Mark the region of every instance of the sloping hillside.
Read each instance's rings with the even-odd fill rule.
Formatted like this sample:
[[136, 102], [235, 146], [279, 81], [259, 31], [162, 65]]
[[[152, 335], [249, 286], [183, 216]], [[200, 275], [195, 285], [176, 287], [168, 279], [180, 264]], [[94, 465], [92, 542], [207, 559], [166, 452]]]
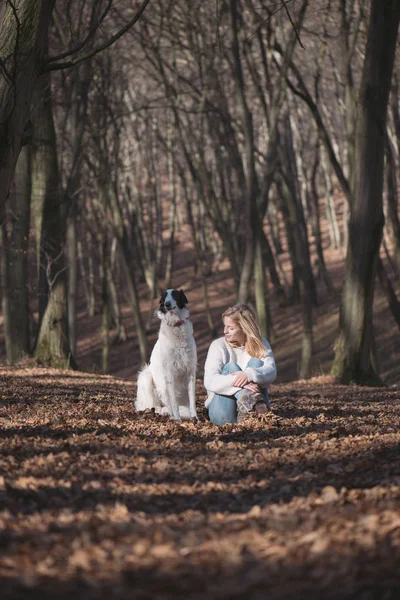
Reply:
[[[317, 279], [319, 305], [313, 311], [314, 354], [312, 367], [314, 376], [328, 375], [332, 365], [334, 344], [337, 336], [340, 298], [344, 262], [338, 250], [330, 249], [326, 222], [323, 221], [325, 260], [335, 288], [335, 294], [329, 295], [321, 279]], [[198, 376], [202, 377], [205, 356], [212, 337], [207, 324], [201, 279], [195, 269], [196, 262], [189, 232], [185, 227], [178, 235], [174, 255], [174, 287], [184, 289], [188, 297], [198, 351], [199, 363]], [[278, 365], [278, 382], [289, 382], [298, 378], [302, 338], [302, 316], [299, 304], [280, 306], [271, 284], [269, 284], [269, 298], [273, 332], [270, 339]], [[387, 299], [377, 281], [374, 308], [374, 328], [381, 375], [388, 386], [400, 383], [400, 371], [398, 367], [400, 356], [399, 329], [388, 307]], [[111, 374], [131, 380], [135, 379], [140, 362], [132, 312], [124, 297], [124, 284], [122, 279], [119, 286], [122, 307], [123, 321], [128, 337], [127, 341], [111, 348]], [[78, 327], [79, 336], [78, 351], [78, 363], [83, 370], [99, 372], [101, 363], [101, 317], [98, 313], [94, 318], [88, 319], [82, 299]], [[222, 335], [221, 315], [225, 308], [236, 302], [236, 293], [228, 263], [224, 261], [208, 280], [210, 304], [218, 335]], [[141, 284], [140, 291], [142, 314], [147, 318], [149, 307], [147, 288]], [[155, 343], [159, 325], [158, 319], [153, 318], [149, 338], [149, 348]], [[290, 271], [289, 254], [287, 250], [279, 257], [289, 281], [291, 276]], [[397, 291], [400, 296], [400, 281], [397, 281]], [[160, 292], [165, 283], [159, 279]], [[158, 300], [153, 303], [156, 309]]]

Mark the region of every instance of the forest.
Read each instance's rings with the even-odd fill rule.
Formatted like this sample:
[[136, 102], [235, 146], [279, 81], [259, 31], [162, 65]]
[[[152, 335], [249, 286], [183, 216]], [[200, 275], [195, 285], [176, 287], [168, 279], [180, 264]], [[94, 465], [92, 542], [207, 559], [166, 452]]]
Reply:
[[[142, 598], [280, 598], [309, 596], [331, 598], [397, 598], [399, 593], [400, 523], [399, 509], [400, 307], [400, 2], [394, 0], [0, 0], [0, 580], [5, 598]], [[262, 331], [274, 350], [279, 375], [270, 390], [271, 411], [243, 427], [210, 425], [204, 404], [203, 367], [209, 343], [222, 334], [221, 312], [237, 302], [254, 305]], [[160, 327], [154, 315], [162, 291], [181, 288], [187, 295], [198, 355], [196, 394], [199, 421], [174, 422], [151, 412], [139, 413], [134, 409], [138, 369], [148, 360]]]

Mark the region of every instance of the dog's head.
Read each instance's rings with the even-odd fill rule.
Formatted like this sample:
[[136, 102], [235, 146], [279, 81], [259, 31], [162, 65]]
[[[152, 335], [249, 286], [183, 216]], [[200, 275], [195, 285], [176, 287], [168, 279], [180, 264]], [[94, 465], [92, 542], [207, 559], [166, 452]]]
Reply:
[[162, 293], [159, 303], [159, 311], [164, 315], [168, 313], [174, 314], [180, 316], [182, 310], [186, 308], [188, 303], [186, 296], [182, 290], [168, 289]]

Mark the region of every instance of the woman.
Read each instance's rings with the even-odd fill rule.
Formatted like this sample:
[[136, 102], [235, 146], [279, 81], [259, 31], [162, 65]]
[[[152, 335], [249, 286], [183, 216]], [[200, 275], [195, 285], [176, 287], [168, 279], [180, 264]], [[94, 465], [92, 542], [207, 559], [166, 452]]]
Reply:
[[227, 309], [222, 316], [224, 327], [224, 337], [219, 338], [211, 343], [206, 359], [205, 366], [204, 384], [207, 390], [208, 396], [205, 404], [208, 409], [210, 420], [217, 425], [240, 422], [244, 416], [254, 413], [258, 414], [269, 410], [268, 390], [267, 386], [276, 379], [276, 367], [272, 350], [267, 340], [263, 339], [254, 312], [248, 305], [239, 304]]

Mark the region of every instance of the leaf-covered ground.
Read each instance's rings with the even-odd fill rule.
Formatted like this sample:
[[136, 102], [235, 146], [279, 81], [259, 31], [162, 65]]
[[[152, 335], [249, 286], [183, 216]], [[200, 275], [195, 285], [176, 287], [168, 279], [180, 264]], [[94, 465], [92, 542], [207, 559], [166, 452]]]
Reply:
[[400, 389], [344, 388], [325, 378], [272, 387], [272, 413], [242, 426], [215, 427], [205, 418], [203, 388], [198, 381], [198, 406], [204, 421], [179, 423], [151, 414], [137, 414], [134, 409], [135, 382], [95, 375], [39, 369], [0, 369], [0, 598], [5, 599], [113, 599], [246, 598], [256, 600], [314, 598], [396, 599], [400, 597]]

